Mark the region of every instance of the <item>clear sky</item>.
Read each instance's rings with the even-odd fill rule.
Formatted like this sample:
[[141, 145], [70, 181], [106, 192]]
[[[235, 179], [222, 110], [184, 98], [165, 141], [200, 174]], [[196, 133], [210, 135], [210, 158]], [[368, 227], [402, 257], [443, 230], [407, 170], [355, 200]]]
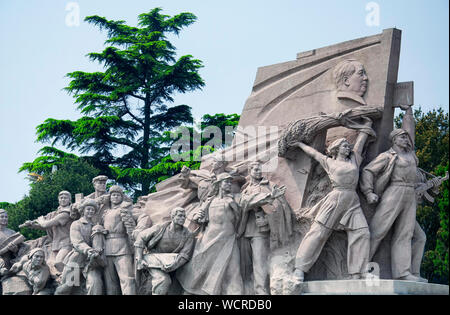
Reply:
[[[0, 201], [17, 202], [30, 191], [25, 173], [17, 173], [20, 166], [35, 159], [37, 151], [45, 144], [36, 143], [35, 127], [47, 118], [76, 119], [80, 117], [74, 106], [72, 97], [62, 90], [69, 83], [64, 74], [77, 70], [95, 71], [100, 69], [98, 65], [90, 62], [85, 56], [88, 52], [102, 51], [105, 37], [95, 26], [82, 22], [85, 16], [98, 15], [136, 25], [138, 14], [150, 11], [153, 7], [162, 7], [164, 14], [173, 15], [182, 12], [193, 12], [199, 20], [172, 40], [180, 54], [191, 54], [205, 63], [200, 73], [206, 82], [204, 90], [177, 97], [175, 104], [186, 104], [192, 106], [194, 116], [198, 118], [207, 113], [240, 113], [252, 86], [258, 67], [294, 60], [298, 52], [305, 51], [379, 33], [384, 29], [395, 27], [402, 30], [402, 45], [398, 81], [415, 81], [415, 103], [426, 110], [442, 107], [448, 111], [449, 103], [449, 0], [379, 0], [375, 1], [357, 0], [320, 0], [316, 1], [296, 0], [158, 0], [71, 0], [0, 0], [0, 6], [0, 158], [1, 164]], [[366, 4], [373, 1], [379, 6], [379, 25], [366, 24], [367, 15], [373, 10], [366, 11]], [[80, 11], [80, 26], [71, 26], [73, 7], [67, 6], [71, 2], [77, 3]]]

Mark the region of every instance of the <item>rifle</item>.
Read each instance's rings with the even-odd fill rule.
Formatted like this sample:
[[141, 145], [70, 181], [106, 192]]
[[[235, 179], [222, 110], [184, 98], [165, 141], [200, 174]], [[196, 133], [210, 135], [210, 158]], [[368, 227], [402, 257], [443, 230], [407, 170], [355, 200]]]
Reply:
[[0, 243], [0, 255], [2, 255], [8, 252], [8, 247], [10, 244], [17, 245], [15, 246], [19, 245], [25, 241], [25, 237], [21, 234], [18, 232], [16, 232], [16, 233], [10, 236]]
[[[449, 176], [448, 171], [447, 171], [445, 176], [443, 177], [437, 177], [432, 180], [428, 180], [425, 184], [418, 187], [415, 189], [416, 194], [419, 198], [424, 197], [430, 202], [432, 203], [434, 202], [434, 198], [428, 193], [428, 190], [432, 188], [436, 188], [440, 186], [445, 180], [448, 180]], [[436, 184], [436, 180], [437, 178], [438, 182]]]

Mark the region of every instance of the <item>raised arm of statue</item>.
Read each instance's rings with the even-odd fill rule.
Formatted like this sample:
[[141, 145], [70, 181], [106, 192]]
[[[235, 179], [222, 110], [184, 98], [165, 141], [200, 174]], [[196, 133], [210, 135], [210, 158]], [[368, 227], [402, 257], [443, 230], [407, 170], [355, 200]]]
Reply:
[[415, 122], [413, 114], [412, 106], [406, 105], [400, 105], [400, 108], [405, 111], [402, 124], [402, 129], [408, 132], [409, 135], [412, 142], [412, 146], [414, 149], [415, 141]]
[[58, 214], [53, 218], [47, 220], [43, 217], [40, 217], [36, 220], [40, 227], [44, 229], [51, 228], [49, 227], [60, 225], [62, 226], [66, 224], [70, 219], [70, 214], [65, 212]]
[[325, 167], [324, 165], [327, 157], [326, 156], [315, 149], [309, 146], [302, 142], [297, 142], [293, 144], [294, 147], [298, 147], [302, 149], [307, 155], [313, 158], [318, 161], [321, 165]]
[[[369, 134], [368, 134], [362, 130], [361, 130], [356, 140], [354, 147], [353, 152], [359, 156], [361, 156], [364, 148], [364, 146], [369, 136]], [[363, 118], [365, 121], [364, 125], [368, 127], [371, 127], [373, 122], [372, 121], [371, 119], [367, 117], [363, 117]]]

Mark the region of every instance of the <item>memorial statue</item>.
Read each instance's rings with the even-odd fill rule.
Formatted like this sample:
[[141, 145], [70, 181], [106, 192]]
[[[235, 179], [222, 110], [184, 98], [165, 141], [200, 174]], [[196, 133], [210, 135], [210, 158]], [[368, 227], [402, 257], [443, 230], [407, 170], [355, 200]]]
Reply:
[[61, 191], [58, 195], [59, 206], [57, 210], [49, 213], [34, 220], [28, 220], [19, 227], [29, 227], [29, 228], [45, 230], [52, 241], [51, 246], [51, 257], [48, 258], [49, 263], [51, 262], [58, 272], [62, 272], [64, 265], [63, 261], [67, 254], [71, 251], [72, 247], [70, 240], [70, 227], [73, 221], [70, 216], [71, 212], [71, 193], [67, 191]]
[[206, 227], [202, 235], [197, 240], [191, 260], [177, 270], [177, 277], [183, 289], [189, 294], [206, 295], [236, 295], [244, 293], [243, 282], [240, 270], [240, 257], [236, 234], [237, 228], [241, 215], [239, 207], [231, 193], [231, 182], [232, 176], [227, 173], [222, 173], [217, 178], [219, 185], [219, 189], [218, 194], [206, 203], [204, 208], [198, 210], [199, 214], [196, 218], [201, 221], [206, 222]]
[[[405, 112], [401, 129], [395, 129], [390, 133], [391, 149], [379, 155], [363, 169], [360, 186], [369, 204], [379, 203], [376, 209], [369, 226], [371, 235], [370, 242], [370, 260], [376, 254], [379, 245], [391, 228], [393, 228], [393, 235], [391, 241], [391, 265], [393, 279], [415, 281], [425, 281], [420, 276], [412, 274], [412, 239], [417, 226], [416, 219], [416, 208], [417, 204], [415, 188], [418, 184], [417, 169], [418, 160], [414, 151], [415, 126], [412, 106], [401, 106]], [[420, 252], [415, 259], [422, 258]], [[418, 233], [421, 230], [419, 226]], [[415, 265], [417, 270], [417, 261]]]
[[112, 186], [109, 191], [111, 208], [105, 211], [103, 217], [102, 224], [107, 233], [106, 236], [104, 253], [106, 256], [106, 265], [104, 269], [104, 278], [107, 295], [117, 295], [121, 293], [124, 295], [132, 295], [136, 294], [136, 288], [134, 276], [133, 245], [137, 234], [149, 226], [149, 217], [139, 209], [132, 207], [132, 203], [124, 200], [124, 194], [122, 188], [118, 186]]
[[[149, 271], [149, 275], [151, 279], [152, 295], [166, 295], [172, 282], [170, 273], [176, 270], [187, 262], [191, 257], [194, 244], [194, 240], [193, 236], [184, 225], [186, 217], [185, 209], [178, 207], [172, 210], [171, 215], [172, 221], [159, 224], [140, 232], [137, 236], [135, 244], [135, 257], [137, 274], [136, 281], [139, 287], [140, 282], [138, 274], [141, 270], [145, 269]], [[144, 248], [147, 248], [147, 254], [143, 254]]]
[[[257, 161], [253, 161], [248, 166], [249, 181], [243, 186], [239, 203], [242, 211], [242, 217], [238, 231], [238, 237], [244, 237], [242, 241], [247, 243], [241, 245], [241, 261], [248, 263], [253, 271], [254, 285], [254, 294], [267, 295], [270, 293], [269, 282], [269, 267], [267, 260], [270, 254], [270, 243], [272, 243], [272, 248], [280, 244], [286, 244], [292, 234], [292, 223], [291, 210], [286, 201], [281, 198], [284, 194], [286, 188], [275, 185], [271, 185], [267, 179], [263, 178], [262, 173], [261, 163]], [[244, 248], [248, 248], [248, 251], [242, 250]], [[246, 268], [240, 272], [245, 273]]]
[[0, 209], [0, 278], [11, 266], [11, 260], [15, 258], [19, 250], [19, 246], [25, 241], [25, 237], [19, 233], [7, 228], [8, 224], [8, 214], [5, 209]]
[[86, 286], [86, 295], [103, 295], [102, 267], [104, 266], [104, 262], [99, 260], [102, 249], [93, 248], [93, 229], [94, 225], [93, 218], [99, 210], [99, 206], [95, 200], [86, 198], [79, 208], [80, 214], [83, 216], [78, 220], [72, 223], [70, 230], [70, 239], [74, 249], [64, 259], [65, 267], [62, 276], [61, 285], [55, 290], [55, 295], [67, 295], [71, 294], [73, 287], [80, 286], [81, 272], [85, 278]]
[[[306, 154], [317, 160], [327, 173], [331, 181], [333, 189], [322, 199], [304, 215], [312, 217], [314, 221], [301, 242], [296, 255], [294, 277], [298, 282], [304, 282], [304, 275], [311, 268], [318, 258], [327, 240], [334, 230], [345, 230], [348, 238], [347, 257], [348, 272], [353, 279], [359, 279], [365, 271], [369, 259], [369, 229], [361, 207], [359, 197], [356, 191], [359, 178], [359, 170], [362, 160], [362, 151], [369, 134], [362, 128], [352, 151], [348, 141], [344, 138], [335, 140], [328, 148], [328, 152], [331, 157], [326, 156], [309, 146], [301, 142], [296, 143]], [[372, 123], [371, 119], [366, 118], [365, 126], [370, 127]]]
[[24, 279], [26, 284], [30, 287], [31, 293], [33, 295], [47, 295], [51, 294], [51, 288], [46, 288], [46, 286], [50, 276], [50, 270], [45, 261], [45, 251], [41, 248], [35, 248], [13, 265], [8, 272], [9, 278], [4, 282], [16, 281], [16, 277]]

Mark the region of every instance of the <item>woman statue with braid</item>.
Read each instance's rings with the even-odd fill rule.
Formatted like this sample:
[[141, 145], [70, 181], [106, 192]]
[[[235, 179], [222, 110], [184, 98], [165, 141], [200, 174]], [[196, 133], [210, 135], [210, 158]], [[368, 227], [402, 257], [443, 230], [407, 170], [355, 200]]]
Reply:
[[[361, 208], [359, 197], [356, 191], [359, 179], [359, 168], [362, 161], [361, 155], [369, 133], [361, 128], [353, 150], [345, 138], [335, 140], [328, 148], [329, 158], [313, 148], [301, 142], [297, 142], [293, 145], [301, 148], [305, 153], [319, 162], [330, 178], [333, 189], [312, 208], [309, 213], [314, 219], [309, 231], [305, 235], [297, 251], [295, 263], [294, 279], [298, 282], [303, 282], [305, 273], [307, 273], [317, 260], [325, 244], [334, 230], [343, 230], [347, 232], [348, 240], [347, 260], [348, 272], [353, 279], [360, 279], [368, 262], [370, 236], [367, 222]], [[369, 131], [372, 122], [369, 118], [365, 118], [365, 125]]]

